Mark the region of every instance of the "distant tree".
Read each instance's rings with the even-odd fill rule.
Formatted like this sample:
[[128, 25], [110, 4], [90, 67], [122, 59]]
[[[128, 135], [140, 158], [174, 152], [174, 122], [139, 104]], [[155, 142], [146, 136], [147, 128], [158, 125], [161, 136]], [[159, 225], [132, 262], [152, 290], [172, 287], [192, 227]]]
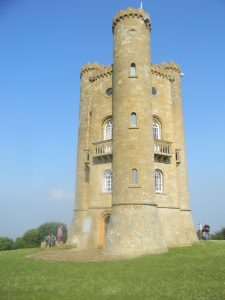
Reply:
[[32, 229], [29, 230], [24, 233], [22, 237], [18, 237], [15, 242], [12, 240], [6, 237], [0, 237], [0, 251], [3, 250], [19, 249], [26, 248], [31, 248], [40, 247], [41, 243], [41, 242], [45, 241], [46, 237], [48, 234], [52, 234], [57, 235], [57, 231], [60, 225], [64, 226], [63, 227], [62, 229], [63, 233], [62, 240], [65, 243], [67, 239], [68, 230], [66, 225], [60, 222], [48, 222], [50, 223], [45, 223], [36, 228]]
[[37, 228], [29, 230], [26, 232], [25, 233], [22, 238], [23, 238], [23, 239], [26, 243], [26, 248], [38, 247], [40, 245], [41, 241], [41, 237], [39, 232]]
[[14, 241], [11, 239], [7, 237], [0, 237], [0, 251], [6, 250], [10, 250], [14, 249]]
[[222, 229], [216, 232], [211, 235], [211, 239], [216, 240], [225, 240], [225, 227], [222, 228]]
[[18, 237], [18, 239], [17, 237], [14, 244], [14, 248], [17, 249], [21, 249], [26, 248], [26, 244], [23, 238], [22, 237]]
[[32, 248], [39, 247], [42, 240], [42, 239], [37, 229], [29, 229], [31, 230], [26, 231], [22, 237], [21, 238], [17, 238], [15, 243], [15, 247], [18, 249], [19, 248]]
[[54, 234], [55, 236], [57, 235], [57, 231], [60, 225], [63, 225], [63, 229], [62, 227], [63, 232], [62, 241], [65, 243], [67, 239], [68, 230], [66, 225], [60, 222], [48, 222], [50, 223], [45, 223], [39, 226], [37, 229], [42, 239], [41, 241], [44, 241], [46, 236], [49, 234]]

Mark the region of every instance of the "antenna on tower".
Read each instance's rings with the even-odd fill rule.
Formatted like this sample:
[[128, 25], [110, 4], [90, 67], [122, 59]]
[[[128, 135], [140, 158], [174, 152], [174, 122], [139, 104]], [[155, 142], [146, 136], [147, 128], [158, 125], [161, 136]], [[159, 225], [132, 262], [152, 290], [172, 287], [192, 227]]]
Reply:
[[141, 0], [140, 5], [140, 9], [143, 9], [143, 4]]

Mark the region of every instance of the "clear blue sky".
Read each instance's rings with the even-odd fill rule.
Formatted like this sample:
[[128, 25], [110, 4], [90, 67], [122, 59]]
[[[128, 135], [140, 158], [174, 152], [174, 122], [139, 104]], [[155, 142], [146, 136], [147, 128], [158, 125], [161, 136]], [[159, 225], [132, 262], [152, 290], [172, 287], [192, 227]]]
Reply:
[[[79, 76], [80, 68], [84, 63], [96, 61], [105, 64], [112, 64], [112, 18], [119, 9], [139, 6], [141, 1], [131, 0], [92, 1], [56, 0], [0, 0], [0, 164], [0, 236], [5, 235], [14, 238], [23, 234], [26, 230], [36, 227], [45, 222], [58, 220], [67, 224], [71, 222], [74, 207], [75, 171], [79, 101]], [[195, 224], [209, 222], [214, 231], [225, 225], [225, 0], [219, 0], [145, 0], [142, 7], [150, 14], [152, 23], [152, 62], [173, 61], [179, 63], [185, 75], [182, 80], [186, 143], [191, 206]]]

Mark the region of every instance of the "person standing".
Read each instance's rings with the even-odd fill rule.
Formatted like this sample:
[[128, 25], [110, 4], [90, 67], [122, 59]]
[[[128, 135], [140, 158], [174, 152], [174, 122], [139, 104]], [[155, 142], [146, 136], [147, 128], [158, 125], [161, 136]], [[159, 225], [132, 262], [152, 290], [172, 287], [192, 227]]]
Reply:
[[45, 239], [46, 245], [46, 247], [50, 247], [51, 241], [51, 236], [49, 232]]
[[201, 224], [199, 222], [198, 227], [198, 232], [197, 230], [198, 239], [201, 240], [202, 240], [202, 232], [203, 228]]
[[61, 225], [58, 227], [57, 234], [57, 244], [60, 245], [61, 243], [63, 232], [62, 231], [63, 225]]
[[209, 240], [210, 238], [210, 226], [206, 223], [203, 228], [203, 235], [205, 239], [205, 240]]

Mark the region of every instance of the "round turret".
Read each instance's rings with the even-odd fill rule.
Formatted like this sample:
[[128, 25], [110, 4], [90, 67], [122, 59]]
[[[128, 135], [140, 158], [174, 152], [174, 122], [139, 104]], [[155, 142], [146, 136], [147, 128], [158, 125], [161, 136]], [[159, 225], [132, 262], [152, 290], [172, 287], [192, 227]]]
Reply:
[[106, 251], [115, 254], [133, 255], [154, 252], [166, 251], [166, 247], [154, 199], [154, 173], [152, 125], [151, 84], [150, 36], [150, 19], [147, 13], [142, 10], [130, 9], [120, 11], [113, 20], [114, 43], [113, 86], [113, 184], [112, 203], [113, 207], [108, 232], [107, 230]]

